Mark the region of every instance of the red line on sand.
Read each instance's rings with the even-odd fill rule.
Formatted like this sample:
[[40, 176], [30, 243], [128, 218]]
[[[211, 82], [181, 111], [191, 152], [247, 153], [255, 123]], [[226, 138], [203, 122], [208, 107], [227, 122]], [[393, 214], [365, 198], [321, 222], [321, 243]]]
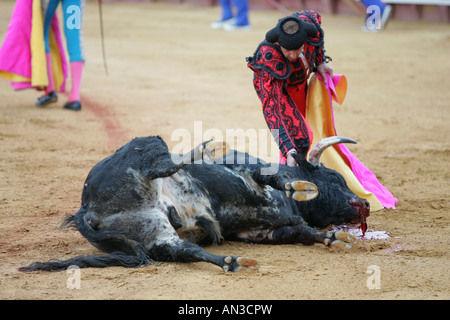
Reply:
[[116, 149], [123, 145], [129, 139], [126, 134], [115, 114], [111, 109], [106, 106], [94, 101], [82, 95], [81, 100], [82, 106], [85, 107], [95, 115], [101, 122], [108, 139], [108, 146], [112, 148]]

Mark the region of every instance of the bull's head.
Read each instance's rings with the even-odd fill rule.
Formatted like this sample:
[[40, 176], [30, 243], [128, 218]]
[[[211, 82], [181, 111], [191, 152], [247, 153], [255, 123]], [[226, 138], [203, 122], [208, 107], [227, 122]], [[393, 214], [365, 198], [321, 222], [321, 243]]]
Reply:
[[315, 199], [305, 202], [296, 202], [303, 217], [309, 225], [320, 228], [324, 228], [333, 224], [337, 225], [346, 223], [351, 224], [361, 224], [361, 228], [364, 234], [366, 226], [366, 219], [370, 213], [370, 205], [368, 201], [357, 196], [354, 192], [350, 190], [343, 176], [339, 173], [320, 164], [320, 157], [326, 148], [339, 143], [356, 143], [356, 141], [346, 138], [333, 136], [322, 140], [311, 149], [308, 161], [299, 155], [294, 155], [297, 162], [299, 164], [298, 169], [303, 177], [316, 185], [319, 191], [319, 195]]

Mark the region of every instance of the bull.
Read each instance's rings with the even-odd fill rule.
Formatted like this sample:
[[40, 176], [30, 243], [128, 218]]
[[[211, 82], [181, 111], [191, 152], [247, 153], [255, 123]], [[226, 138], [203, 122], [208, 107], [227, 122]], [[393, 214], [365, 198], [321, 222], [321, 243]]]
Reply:
[[[225, 240], [254, 242], [264, 244], [288, 244], [299, 243], [307, 245], [317, 243], [346, 248], [356, 244], [356, 238], [343, 231], [332, 232], [323, 229], [334, 224], [364, 224], [370, 212], [369, 203], [352, 192], [340, 174], [320, 164], [320, 154], [330, 145], [354, 141], [346, 138], [332, 137], [324, 139], [311, 149], [309, 160], [296, 156], [298, 166], [292, 167], [280, 165], [277, 171], [270, 174], [261, 174], [265, 170], [269, 170], [271, 165], [249, 155], [233, 150], [227, 151], [226, 144], [214, 141], [204, 142], [183, 156], [169, 153], [166, 143], [158, 136], [135, 138], [93, 167], [84, 184], [81, 207], [75, 215], [67, 216], [61, 227], [75, 227], [92, 245], [107, 253], [102, 255], [84, 255], [65, 260], [53, 260], [46, 262], [35, 262], [19, 271], [52, 270], [63, 270], [72, 265], [83, 267], [103, 267], [114, 266], [137, 267], [157, 261], [176, 262], [193, 262], [206, 261], [221, 267], [226, 272], [259, 267], [255, 260], [243, 257], [214, 255], [205, 251], [204, 246], [217, 244]], [[206, 155], [210, 158], [222, 159], [221, 165], [209, 160]]]

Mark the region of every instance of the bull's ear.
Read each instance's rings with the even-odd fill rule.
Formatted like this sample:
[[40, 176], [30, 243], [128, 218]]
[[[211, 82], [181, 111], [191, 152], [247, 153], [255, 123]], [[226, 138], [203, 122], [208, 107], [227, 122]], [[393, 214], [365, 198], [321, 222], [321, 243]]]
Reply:
[[225, 156], [229, 150], [229, 145], [225, 142], [211, 139], [200, 144], [189, 152], [182, 154], [171, 154], [172, 161], [177, 165], [182, 164], [189, 164], [199, 160], [208, 160], [213, 161], [220, 158]]
[[292, 156], [295, 160], [299, 166], [304, 167], [315, 167], [311, 165], [305, 157], [300, 154], [296, 153], [292, 153]]

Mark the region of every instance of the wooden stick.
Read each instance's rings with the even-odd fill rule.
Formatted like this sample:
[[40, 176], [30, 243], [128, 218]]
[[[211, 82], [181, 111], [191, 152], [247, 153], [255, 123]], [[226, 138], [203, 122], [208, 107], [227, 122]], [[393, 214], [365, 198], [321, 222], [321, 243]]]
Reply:
[[104, 40], [103, 18], [102, 11], [102, 4], [103, 0], [98, 0], [99, 6], [99, 11], [100, 25], [101, 37], [102, 51], [104, 67], [106, 75], [108, 75], [108, 71], [106, 59], [106, 54]]

